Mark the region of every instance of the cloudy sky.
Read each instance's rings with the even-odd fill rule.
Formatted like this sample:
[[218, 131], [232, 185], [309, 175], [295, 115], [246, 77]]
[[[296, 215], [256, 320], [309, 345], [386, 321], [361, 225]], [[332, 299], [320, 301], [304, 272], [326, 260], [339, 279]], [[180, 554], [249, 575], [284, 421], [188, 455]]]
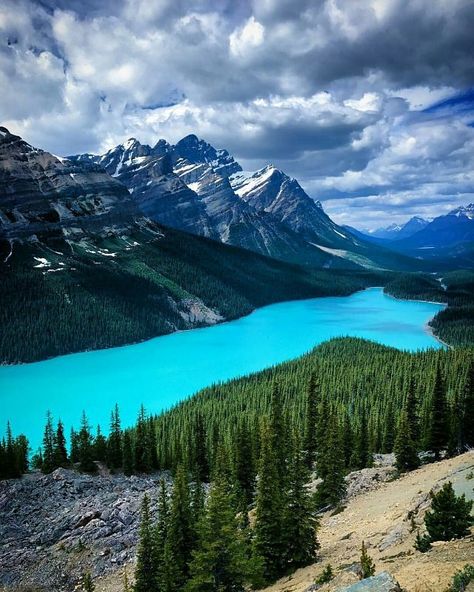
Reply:
[[83, 152], [102, 152], [132, 136], [152, 145], [161, 137], [173, 142], [193, 132], [219, 147], [227, 147], [248, 171], [272, 162], [297, 179], [311, 196], [322, 201], [326, 210], [339, 222], [369, 228], [390, 222], [402, 221], [415, 214], [430, 217], [444, 213], [456, 206], [474, 201], [474, 0], [37, 0], [2, 0], [0, 7], [0, 122], [33, 144], [61, 155]]

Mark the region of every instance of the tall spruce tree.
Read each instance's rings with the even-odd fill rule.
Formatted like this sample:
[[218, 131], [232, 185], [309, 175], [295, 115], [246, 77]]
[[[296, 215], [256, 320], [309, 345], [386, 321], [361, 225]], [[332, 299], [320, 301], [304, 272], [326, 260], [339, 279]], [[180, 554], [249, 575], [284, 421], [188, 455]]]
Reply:
[[234, 477], [238, 487], [238, 499], [239, 509], [246, 513], [248, 506], [252, 501], [255, 487], [255, 471], [252, 447], [249, 431], [246, 422], [241, 422], [237, 430], [235, 445], [234, 468]]
[[152, 467], [152, 462], [150, 441], [149, 434], [149, 425], [147, 419], [147, 415], [144, 407], [142, 404], [138, 417], [135, 429], [134, 440], [134, 458], [135, 470], [140, 473], [147, 473], [151, 471]]
[[275, 436], [270, 425], [265, 421], [262, 426], [259, 471], [256, 500], [256, 512], [254, 530], [254, 554], [263, 561], [263, 577], [266, 582], [271, 582], [284, 572], [285, 566], [285, 543], [283, 530], [285, 509], [283, 492], [280, 483], [280, 474], [278, 469], [277, 454], [275, 447]]
[[187, 471], [182, 464], [177, 469], [174, 481], [169, 518], [168, 534], [165, 547], [167, 581], [167, 586], [174, 590], [181, 590], [188, 580], [189, 572], [189, 565], [194, 544], [193, 519], [191, 512], [189, 481]]
[[93, 448], [93, 443], [87, 418], [85, 411], [83, 411], [81, 422], [81, 427], [78, 435], [79, 457], [79, 467], [82, 472], [96, 472], [97, 467], [94, 461]]
[[429, 417], [428, 448], [435, 454], [435, 460], [439, 460], [441, 451], [447, 444], [449, 434], [445, 387], [440, 368], [438, 363], [436, 371], [430, 406]]
[[196, 473], [200, 481], [206, 482], [209, 478], [209, 465], [206, 439], [207, 439], [205, 427], [202, 416], [199, 412], [195, 417], [194, 434], [194, 457], [193, 461]]
[[278, 383], [274, 382], [272, 388], [270, 412], [270, 428], [269, 433], [272, 439], [272, 445], [274, 450], [276, 466], [278, 473], [278, 484], [283, 490], [287, 474], [286, 465], [287, 440], [288, 436], [285, 427], [285, 420], [283, 412], [283, 404], [282, 395]]
[[66, 439], [64, 433], [64, 428], [63, 424], [59, 418], [57, 425], [56, 432], [54, 439], [53, 448], [54, 448], [53, 453], [54, 463], [55, 467], [64, 467], [68, 466], [69, 461], [67, 452], [66, 443]]
[[457, 496], [456, 495], [451, 482], [445, 483], [440, 491], [432, 495], [431, 509], [425, 514], [425, 523], [429, 537], [433, 541], [447, 541], [454, 539], [461, 538], [469, 534], [469, 529], [474, 523], [474, 519], [471, 515], [471, 511], [473, 507], [473, 501], [467, 501], [465, 495]]
[[334, 412], [328, 417], [324, 445], [321, 445], [317, 463], [317, 470], [318, 476], [322, 478], [322, 482], [318, 486], [315, 495], [315, 503], [317, 508], [320, 509], [330, 506], [337, 506], [343, 498], [346, 491], [346, 487], [344, 477], [345, 470], [343, 449], [341, 431], [336, 414]]
[[462, 409], [461, 422], [462, 444], [463, 450], [467, 447], [474, 448], [474, 360], [471, 359], [468, 369], [464, 386], [461, 397]]
[[134, 471], [134, 463], [132, 445], [131, 435], [129, 430], [125, 430], [123, 437], [123, 471], [126, 476], [132, 475]]
[[309, 471], [307, 465], [307, 448], [302, 453], [299, 439], [295, 436], [294, 451], [290, 464], [289, 477], [289, 484], [285, 511], [284, 528], [286, 562], [291, 569], [296, 569], [314, 562], [318, 545], [316, 534], [317, 528], [317, 521], [314, 515], [312, 499], [307, 487], [309, 476]]
[[159, 488], [158, 509], [158, 517], [153, 529], [154, 541], [154, 549], [153, 556], [155, 584], [154, 592], [160, 592], [169, 589], [165, 565], [165, 550], [168, 533], [169, 519], [169, 513], [168, 496], [165, 479], [161, 479]]
[[96, 436], [94, 440], [93, 448], [94, 452], [94, 456], [96, 460], [101, 462], [105, 462], [107, 457], [107, 441], [101, 431], [100, 425], [97, 425], [97, 429]]
[[137, 551], [137, 558], [135, 570], [135, 577], [134, 592], [156, 592], [156, 576], [154, 548], [154, 541], [152, 523], [150, 513], [150, 505], [148, 496], [146, 493], [143, 498], [141, 509], [138, 546]]
[[42, 452], [43, 461], [42, 466], [42, 472], [46, 474], [51, 473], [56, 468], [55, 461], [55, 439], [52, 414], [48, 410], [47, 415], [46, 424], [44, 430]]
[[244, 584], [248, 567], [248, 562], [243, 534], [239, 529], [228, 483], [221, 475], [212, 483], [205, 512], [199, 521], [197, 535], [197, 543], [190, 566], [190, 577], [184, 589], [187, 592], [237, 592], [245, 590]]
[[305, 461], [308, 468], [311, 469], [316, 459], [317, 445], [317, 438], [318, 410], [318, 387], [314, 373], [311, 373], [306, 398], [306, 405], [304, 423], [304, 437], [303, 448], [305, 452]]
[[118, 405], [116, 404], [111, 414], [110, 429], [107, 445], [107, 463], [110, 469], [117, 469], [121, 467], [123, 463], [122, 442], [122, 436], [120, 416]]
[[409, 434], [414, 446], [418, 449], [420, 441], [420, 423], [415, 381], [412, 374], [409, 382], [409, 386], [405, 403], [405, 408], [409, 430]]
[[417, 452], [417, 447], [412, 438], [412, 432], [409, 420], [408, 412], [406, 409], [402, 411], [398, 424], [397, 435], [394, 446], [394, 450], [397, 468], [401, 471], [410, 471], [417, 468], [420, 464]]

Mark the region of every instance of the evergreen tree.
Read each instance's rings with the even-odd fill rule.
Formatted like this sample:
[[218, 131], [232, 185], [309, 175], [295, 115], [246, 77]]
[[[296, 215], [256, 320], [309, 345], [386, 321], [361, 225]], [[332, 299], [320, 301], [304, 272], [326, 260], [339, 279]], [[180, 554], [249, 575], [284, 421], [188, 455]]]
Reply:
[[44, 429], [42, 453], [43, 459], [42, 472], [46, 474], [50, 473], [56, 468], [55, 461], [55, 456], [54, 452], [55, 448], [55, 441], [53, 424], [53, 420], [50, 411], [48, 411], [47, 414], [46, 424]]
[[374, 563], [372, 559], [369, 555], [364, 541], [362, 543], [360, 561], [361, 568], [360, 569], [360, 580], [365, 579], [370, 577], [375, 574], [375, 567]]
[[389, 402], [386, 413], [383, 430], [382, 447], [382, 452], [387, 454], [392, 452], [394, 447], [395, 437], [395, 432], [394, 428], [395, 424], [395, 419], [393, 409], [393, 405]]
[[417, 450], [418, 450], [420, 439], [420, 423], [418, 409], [418, 402], [416, 394], [416, 388], [413, 376], [411, 376], [407, 396], [405, 403], [405, 408], [409, 430], [409, 434], [412, 441]]
[[356, 439], [353, 458], [351, 464], [356, 469], [361, 469], [369, 467], [373, 465], [369, 436], [367, 414], [365, 407], [363, 407], [360, 414], [360, 424]]
[[168, 534], [169, 516], [168, 498], [165, 479], [161, 479], [158, 503], [158, 518], [154, 527], [154, 563], [155, 585], [155, 592], [167, 590], [168, 586], [165, 567], [165, 552], [166, 542]]
[[123, 471], [126, 476], [132, 475], [134, 471], [134, 467], [132, 447], [131, 436], [128, 430], [124, 432], [123, 439]]
[[307, 488], [309, 474], [307, 464], [307, 449], [304, 450], [304, 454], [300, 451], [299, 443], [296, 439], [295, 450], [290, 467], [288, 495], [284, 525], [284, 531], [286, 547], [286, 560], [289, 566], [294, 569], [307, 565], [315, 561], [316, 551], [319, 546], [316, 538], [317, 522], [312, 510], [312, 500]]
[[53, 446], [54, 450], [53, 451], [54, 467], [64, 467], [68, 466], [69, 461], [67, 452], [66, 443], [66, 439], [64, 433], [64, 427], [61, 421], [62, 420], [58, 420]]
[[420, 464], [417, 452], [417, 448], [412, 438], [411, 433], [412, 433], [407, 410], [403, 410], [401, 414], [400, 419], [398, 424], [397, 435], [394, 446], [394, 450], [397, 468], [401, 471], [410, 471], [417, 468]]
[[100, 425], [97, 425], [97, 429], [96, 436], [94, 440], [94, 444], [93, 446], [94, 452], [94, 456], [96, 460], [101, 462], [105, 462], [107, 457], [107, 440], [103, 435], [101, 431]]
[[205, 512], [199, 522], [197, 544], [190, 566], [190, 577], [185, 588], [185, 592], [237, 592], [245, 590], [244, 585], [247, 570], [247, 557], [245, 551], [245, 541], [239, 529], [229, 490], [228, 484], [221, 476], [212, 484]]
[[236, 435], [235, 450], [234, 473], [238, 488], [239, 502], [239, 508], [246, 513], [248, 506], [252, 501], [255, 487], [255, 472], [251, 441], [249, 431], [245, 422], [241, 422]]
[[263, 561], [263, 576], [266, 582], [271, 582], [284, 572], [285, 565], [284, 561], [285, 549], [285, 544], [283, 532], [284, 516], [285, 511], [283, 494], [280, 484], [280, 477], [277, 462], [277, 452], [274, 445], [275, 437], [270, 425], [264, 423], [262, 428], [259, 473], [256, 500], [256, 514], [254, 530], [254, 554]]
[[15, 445], [17, 460], [17, 464], [20, 475], [27, 472], [29, 467], [28, 455], [29, 451], [29, 444], [27, 438], [21, 433], [15, 440]]
[[199, 480], [205, 482], [209, 479], [209, 469], [205, 427], [202, 416], [199, 412], [196, 416], [194, 430], [195, 434], [194, 441], [194, 464]]
[[150, 450], [150, 458], [151, 468], [155, 470], [159, 468], [156, 432], [155, 421], [153, 417], [148, 417], [148, 439]]
[[150, 514], [150, 507], [148, 495], [145, 494], [142, 502], [139, 533], [139, 538], [135, 571], [135, 579], [134, 592], [155, 592], [156, 588], [156, 574], [154, 562], [155, 557], [154, 552], [154, 542], [153, 531]]
[[121, 424], [118, 405], [116, 404], [114, 409], [111, 414], [110, 431], [107, 444], [107, 463], [110, 469], [117, 469], [121, 467], [123, 463], [122, 448], [122, 439]]
[[317, 445], [316, 443], [317, 435], [316, 431], [318, 422], [318, 388], [314, 374], [311, 373], [307, 391], [304, 425], [304, 438], [303, 447], [306, 456], [305, 461], [309, 469], [311, 469], [316, 459]]
[[462, 423], [461, 428], [463, 448], [468, 447], [474, 448], [474, 360], [471, 360], [468, 369], [467, 375], [462, 394]]
[[278, 473], [278, 484], [283, 490], [286, 478], [286, 454], [287, 434], [285, 428], [285, 422], [283, 412], [282, 397], [280, 389], [277, 383], [275, 382], [272, 389], [270, 412], [270, 428], [269, 433], [272, 439], [272, 444], [274, 451], [276, 466]]
[[70, 438], [70, 453], [69, 457], [72, 464], [78, 463], [80, 459], [79, 448], [79, 439], [78, 435], [75, 430], [71, 427]]
[[345, 467], [349, 467], [350, 465], [354, 444], [354, 440], [353, 431], [349, 415], [346, 411], [344, 414], [342, 441], [344, 463]]
[[474, 519], [471, 515], [471, 511], [473, 506], [473, 501], [467, 501], [464, 494], [461, 496], [456, 496], [451, 482], [445, 483], [440, 491], [432, 496], [431, 510], [426, 513], [425, 518], [425, 524], [431, 540], [435, 541], [439, 540], [446, 541], [453, 539], [461, 538], [468, 535], [470, 526], [474, 524]]
[[321, 446], [317, 464], [317, 468], [318, 476], [322, 478], [322, 482], [318, 485], [315, 496], [315, 503], [317, 508], [323, 508], [329, 506], [337, 506], [343, 498], [346, 491], [346, 487], [344, 477], [344, 459], [340, 429], [336, 416], [333, 412], [327, 420], [326, 435], [324, 441], [324, 446]]
[[435, 379], [433, 388], [429, 418], [430, 422], [428, 436], [428, 448], [435, 454], [435, 460], [439, 460], [441, 450], [446, 446], [448, 438], [448, 427], [446, 405], [445, 388], [440, 368], [438, 363], [436, 370]]
[[168, 534], [165, 547], [165, 554], [167, 563], [165, 567], [169, 587], [173, 590], [180, 590], [186, 583], [189, 573], [189, 564], [194, 541], [193, 522], [191, 511], [189, 485], [187, 472], [181, 464], [177, 469], [174, 481], [169, 518]]
[[97, 468], [94, 462], [93, 453], [93, 445], [88, 422], [85, 412], [83, 412], [81, 420], [81, 428], [78, 435], [78, 444], [79, 448], [78, 452], [79, 456], [79, 467], [82, 472], [95, 472]]
[[151, 471], [152, 467], [151, 449], [150, 444], [148, 424], [146, 412], [142, 404], [138, 417], [134, 436], [134, 460], [135, 470], [140, 473], [147, 473]]

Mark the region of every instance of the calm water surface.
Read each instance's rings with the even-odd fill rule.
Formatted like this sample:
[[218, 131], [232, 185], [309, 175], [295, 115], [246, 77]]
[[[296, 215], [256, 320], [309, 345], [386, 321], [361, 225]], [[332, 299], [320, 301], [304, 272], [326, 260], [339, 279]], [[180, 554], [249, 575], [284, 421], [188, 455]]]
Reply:
[[210, 384], [243, 375], [297, 357], [322, 342], [337, 336], [353, 336], [366, 338], [391, 346], [412, 351], [427, 348], [437, 348], [441, 345], [426, 331], [425, 324], [444, 306], [432, 303], [396, 300], [383, 294], [381, 288], [372, 288], [348, 297], [335, 297], [286, 302], [261, 308], [244, 318], [212, 327], [177, 333], [129, 346], [63, 356], [42, 362], [0, 368], [0, 433], [8, 418], [11, 422], [15, 433], [26, 433], [34, 449], [40, 444], [46, 411], [50, 409], [55, 418], [61, 417], [68, 431], [72, 424], [78, 426], [83, 408], [94, 423], [99, 422], [106, 432], [111, 408], [118, 402], [124, 426], [134, 421], [141, 402], [150, 412], [158, 412]]

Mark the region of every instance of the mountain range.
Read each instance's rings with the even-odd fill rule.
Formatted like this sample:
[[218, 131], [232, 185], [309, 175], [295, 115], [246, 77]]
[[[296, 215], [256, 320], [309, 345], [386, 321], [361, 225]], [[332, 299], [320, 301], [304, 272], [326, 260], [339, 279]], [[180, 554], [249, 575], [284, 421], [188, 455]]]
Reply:
[[99, 165], [126, 186], [142, 212], [154, 221], [289, 262], [318, 267], [355, 269], [367, 268], [412, 270], [416, 264], [409, 258], [380, 247], [375, 249], [371, 242], [351, 233], [334, 223], [324, 211], [320, 203], [309, 197], [297, 181], [272, 165], [252, 173], [243, 172], [242, 168], [226, 150], [219, 150], [194, 135], [188, 135], [173, 146], [164, 140], [159, 140], [155, 146], [144, 145], [132, 138], [102, 155], [81, 154], [68, 157], [72, 162]]
[[[4, 363], [31, 361], [70, 352], [119, 345], [178, 330], [207, 325], [246, 314], [256, 307], [280, 300], [349, 293], [374, 282], [373, 277], [365, 273], [310, 269], [269, 258], [253, 251], [223, 244], [216, 232], [224, 232], [227, 223], [233, 236], [237, 235], [239, 223], [232, 225], [225, 210], [219, 210], [220, 197], [212, 195], [202, 200], [182, 179], [185, 173], [184, 157], [171, 153], [165, 145], [161, 156], [157, 147], [152, 155], [145, 146], [137, 149], [143, 154], [130, 157], [131, 144], [126, 145], [116, 161], [113, 153], [105, 165], [87, 157], [71, 159], [60, 158], [31, 145], [0, 127], [0, 301], [0, 361]], [[142, 183], [143, 193], [152, 185], [162, 189], [163, 201], [152, 199], [157, 207], [172, 202], [172, 213], [180, 212], [183, 228], [187, 219], [201, 219], [200, 236], [152, 221], [139, 207], [141, 201], [133, 198], [141, 192], [138, 180]], [[219, 153], [220, 162], [204, 178], [213, 187], [221, 187], [225, 198], [236, 200], [235, 215], [242, 214], [243, 236], [252, 237], [251, 223], [260, 221], [260, 216], [233, 192], [226, 174], [236, 168], [229, 157]], [[128, 175], [138, 181], [129, 191], [123, 181]], [[107, 172], [106, 167], [113, 168], [114, 177]], [[281, 245], [282, 239], [276, 237], [275, 244]]]

